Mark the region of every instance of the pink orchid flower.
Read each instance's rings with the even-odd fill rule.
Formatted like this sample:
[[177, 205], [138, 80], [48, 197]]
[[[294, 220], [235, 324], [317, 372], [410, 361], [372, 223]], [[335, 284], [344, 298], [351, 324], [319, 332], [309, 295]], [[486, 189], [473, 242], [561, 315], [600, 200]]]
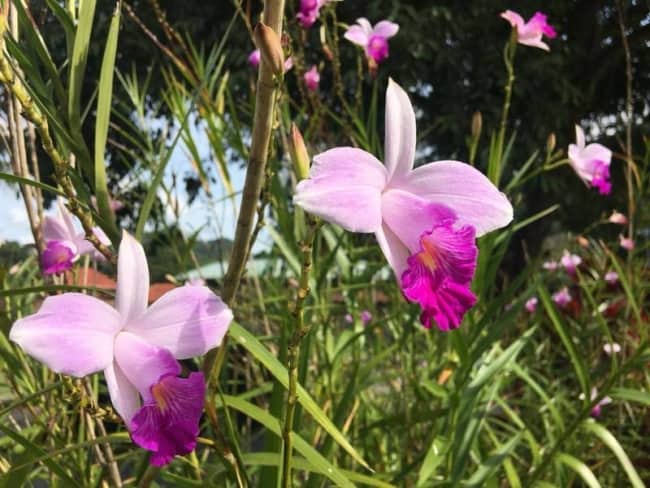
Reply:
[[253, 68], [257, 68], [259, 66], [261, 59], [261, 53], [259, 49], [255, 49], [250, 53], [248, 57], [248, 61], [249, 65]]
[[582, 259], [579, 255], [572, 254], [567, 250], [565, 249], [561, 258], [560, 263], [570, 275], [574, 275], [578, 266], [582, 263]]
[[532, 297], [526, 301], [525, 304], [525, 310], [530, 313], [535, 313], [538, 303], [538, 298], [536, 297]]
[[612, 213], [608, 219], [609, 222], [614, 224], [623, 225], [627, 225], [628, 221], [627, 217], [623, 214], [615, 210]]
[[[44, 274], [53, 274], [62, 272], [71, 268], [73, 264], [81, 255], [90, 254], [96, 259], [104, 258], [85, 237], [85, 233], [77, 230], [74, 225], [72, 216], [65, 206], [63, 199], [58, 199], [58, 217], [45, 217], [42, 226], [43, 236], [46, 246], [41, 258], [41, 262]], [[110, 241], [104, 232], [98, 227], [94, 227], [93, 232], [102, 244], [110, 246]]]
[[366, 18], [358, 18], [356, 24], [349, 27], [343, 36], [353, 43], [358, 45], [364, 48], [368, 58], [372, 59], [375, 63], [379, 63], [387, 58], [389, 53], [388, 39], [397, 34], [399, 27], [397, 24], [387, 20], [380, 21], [373, 27]]
[[319, 85], [320, 81], [320, 75], [316, 66], [314, 65], [309, 71], [305, 72], [304, 77], [304, 81], [306, 86], [309, 91], [314, 91], [318, 90]]
[[572, 297], [567, 287], [564, 287], [552, 295], [552, 299], [560, 308], [564, 308], [572, 301]]
[[547, 16], [540, 12], [536, 12], [527, 23], [517, 12], [507, 10], [501, 14], [501, 17], [508, 21], [517, 32], [517, 41], [521, 44], [539, 48], [548, 51], [550, 50], [548, 45], [541, 40], [543, 35], [551, 39], [555, 38], [557, 34], [555, 30], [547, 21]]
[[582, 128], [576, 125], [576, 144], [570, 144], [568, 150], [568, 155], [571, 165], [580, 178], [588, 185], [598, 189], [601, 195], [607, 195], [611, 192], [610, 169], [612, 151], [600, 144], [594, 143], [585, 146], [585, 136]]
[[613, 271], [608, 271], [604, 276], [604, 280], [608, 285], [612, 286], [617, 284], [619, 279], [619, 276], [617, 272]]
[[300, 10], [298, 14], [297, 13], [297, 18], [303, 28], [308, 29], [315, 23], [319, 16], [321, 7], [326, 4], [328, 0], [300, 0]]
[[[595, 418], [600, 416], [602, 412], [602, 406], [609, 404], [613, 401], [609, 396], [605, 396], [591, 409], [590, 415]], [[598, 396], [598, 391], [596, 387], [592, 387], [590, 394], [590, 399], [591, 401], [595, 400]], [[579, 400], [584, 400], [585, 398], [584, 392], [579, 395]]]
[[416, 122], [414, 112], [406, 92], [390, 79], [386, 95], [385, 136], [385, 166], [371, 154], [358, 148], [346, 147], [332, 149], [315, 156], [309, 179], [301, 181], [297, 187], [294, 202], [305, 210], [353, 232], [374, 233], [408, 300], [419, 303], [422, 309], [421, 321], [428, 329], [434, 321], [442, 331], [458, 327], [465, 313], [476, 301], [469, 287], [476, 266], [477, 250], [474, 238], [506, 225], [512, 220], [513, 210], [509, 201], [484, 175], [470, 165], [456, 161], [438, 161], [413, 169], [416, 145]]
[[373, 317], [371, 313], [367, 310], [363, 310], [360, 315], [360, 318], [363, 325], [366, 325], [371, 322], [371, 321]]
[[167, 293], [147, 309], [149, 272], [143, 247], [132, 237], [124, 231], [118, 254], [118, 270], [115, 308], [94, 297], [78, 293], [69, 293], [48, 297], [37, 313], [18, 320], [10, 330], [10, 338], [27, 353], [45, 364], [55, 372], [81, 377], [103, 370], [113, 405], [126, 424], [135, 443], [152, 452], [151, 463], [158, 466], [168, 463], [176, 454], [187, 454], [194, 449], [199, 431], [199, 422], [204, 403], [205, 383], [202, 373], [192, 373], [186, 378], [180, 377], [181, 366], [177, 360], [201, 355], [220, 344], [232, 319], [232, 311], [206, 287], [192, 286], [179, 287]]
[[635, 246], [634, 240], [628, 237], [622, 236], [624, 235], [619, 235], [619, 242], [620, 246], [628, 251], [630, 251], [634, 250]]

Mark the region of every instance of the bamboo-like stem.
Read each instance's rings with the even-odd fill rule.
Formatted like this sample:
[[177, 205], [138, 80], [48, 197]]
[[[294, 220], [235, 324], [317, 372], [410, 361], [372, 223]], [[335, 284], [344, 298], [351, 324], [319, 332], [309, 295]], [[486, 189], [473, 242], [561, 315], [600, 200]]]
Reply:
[[[15, 174], [24, 178], [30, 178], [27, 162], [27, 155], [25, 143], [25, 138], [22, 126], [21, 107], [19, 100], [11, 94], [8, 98], [8, 125], [11, 141], [12, 152], [11, 157], [11, 161], [12, 169]], [[38, 198], [37, 193], [41, 191], [33, 187], [21, 183], [19, 186], [26, 210], [30, 227], [39, 258], [42, 254], [44, 247], [41, 230], [41, 223], [40, 216], [43, 214], [35, 210], [34, 204], [38, 210]], [[18, 42], [18, 27], [17, 16], [15, 6], [11, 4], [9, 10], [10, 33], [14, 39]]]
[[116, 262], [115, 256], [108, 247], [100, 242], [93, 231], [95, 225], [91, 212], [80, 205], [76, 198], [76, 192], [70, 178], [67, 173], [69, 166], [68, 162], [56, 147], [49, 130], [48, 121], [34, 102], [24, 84], [15, 74], [5, 50], [4, 36], [6, 32], [6, 18], [0, 18], [0, 80], [17, 100], [21, 104], [23, 116], [33, 123], [41, 139], [42, 146], [53, 162], [55, 173], [55, 177], [68, 199], [68, 208], [80, 221], [85, 232], [86, 237], [103, 256], [112, 263]]
[[626, 163], [626, 172], [625, 172], [628, 197], [628, 236], [633, 239], [634, 227], [634, 216], [636, 209], [634, 194], [633, 168], [634, 164], [632, 149], [633, 99], [633, 94], [632, 87], [633, 79], [630, 48], [628, 42], [625, 30], [624, 14], [623, 10], [624, 8], [622, 0], [618, 0], [617, 4], [618, 18], [621, 35], [621, 39], [625, 57], [626, 89], [626, 134], [624, 151]]
[[291, 467], [293, 446], [292, 441], [292, 433], [294, 422], [294, 417], [297, 401], [298, 367], [298, 361], [300, 353], [300, 345], [302, 340], [309, 331], [310, 325], [304, 321], [304, 303], [310, 291], [309, 286], [309, 278], [312, 265], [312, 256], [313, 244], [320, 225], [318, 221], [310, 219], [306, 239], [301, 243], [302, 261], [302, 269], [294, 309], [292, 313], [294, 322], [292, 336], [287, 349], [287, 366], [289, 378], [289, 383], [284, 422], [282, 433], [283, 444], [282, 455], [282, 461], [281, 488], [287, 488], [292, 486]]
[[[222, 298], [228, 305], [232, 304], [244, 272], [249, 250], [251, 246], [256, 211], [264, 181], [274, 117], [275, 102], [278, 89], [277, 81], [270, 66], [262, 60], [259, 66], [251, 146], [240, 208], [234, 238], [232, 251], [221, 294]], [[263, 17], [263, 22], [281, 36], [284, 7], [284, 0], [266, 0]], [[217, 377], [228, 347], [227, 336], [220, 347], [209, 352], [204, 361], [203, 370], [208, 378]]]

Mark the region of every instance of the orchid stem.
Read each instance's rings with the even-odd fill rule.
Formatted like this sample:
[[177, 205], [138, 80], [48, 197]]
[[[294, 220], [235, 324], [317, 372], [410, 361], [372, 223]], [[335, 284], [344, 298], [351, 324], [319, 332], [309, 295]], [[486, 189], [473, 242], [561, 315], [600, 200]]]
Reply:
[[[231, 255], [225, 277], [221, 296], [225, 303], [231, 306], [243, 275], [253, 235], [257, 205], [263, 186], [273, 126], [276, 96], [279, 86], [271, 67], [262, 59], [259, 66], [251, 145], [248, 165], [242, 195], [242, 199], [237, 222]], [[284, 0], [266, 0], [263, 15], [263, 22], [281, 36], [284, 8]], [[227, 336], [220, 347], [209, 352], [204, 361], [203, 370], [209, 381], [211, 377], [218, 377], [220, 370], [225, 358], [228, 343]]]
[[298, 370], [298, 359], [300, 355], [300, 343], [310, 330], [310, 325], [304, 321], [304, 303], [310, 292], [309, 283], [309, 278], [312, 265], [312, 256], [313, 244], [320, 225], [319, 221], [310, 218], [306, 239], [301, 243], [302, 261], [302, 267], [294, 309], [292, 313], [294, 320], [293, 333], [287, 349], [287, 366], [289, 378], [289, 383], [282, 436], [283, 442], [281, 488], [287, 488], [292, 486], [291, 470], [292, 454], [292, 434], [297, 398]]
[[506, 84], [504, 88], [505, 97], [502, 112], [499, 132], [497, 138], [496, 155], [498, 163], [493, 168], [489, 176], [491, 181], [498, 186], [503, 166], [503, 156], [508, 117], [511, 101], [513, 85], [515, 80], [514, 67], [514, 60], [517, 43], [517, 34], [516, 29], [513, 29], [510, 39], [504, 48], [504, 61], [507, 71], [507, 77]]

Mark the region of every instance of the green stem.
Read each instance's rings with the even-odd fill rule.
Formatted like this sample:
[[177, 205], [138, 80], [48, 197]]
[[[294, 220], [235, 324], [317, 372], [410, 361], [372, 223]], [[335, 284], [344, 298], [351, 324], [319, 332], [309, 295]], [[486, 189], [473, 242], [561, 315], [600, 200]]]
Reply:
[[287, 356], [289, 384], [282, 437], [283, 441], [281, 488], [289, 488], [292, 484], [291, 472], [292, 452], [292, 432], [297, 401], [298, 367], [301, 341], [310, 330], [310, 325], [304, 321], [304, 303], [310, 291], [309, 286], [309, 279], [312, 262], [312, 256], [313, 244], [320, 225], [317, 221], [310, 219], [309, 226], [306, 239], [301, 243], [302, 261], [302, 269], [293, 312], [294, 323], [292, 336], [287, 348]]
[[516, 51], [517, 41], [517, 32], [514, 28], [510, 38], [504, 49], [503, 57], [507, 72], [507, 78], [504, 90], [505, 97], [502, 112], [499, 132], [497, 138], [497, 150], [498, 164], [494, 166], [493, 174], [489, 175], [491, 181], [498, 186], [501, 174], [503, 163], [503, 155], [508, 116], [511, 103], [513, 85], [515, 80], [514, 69], [514, 59]]

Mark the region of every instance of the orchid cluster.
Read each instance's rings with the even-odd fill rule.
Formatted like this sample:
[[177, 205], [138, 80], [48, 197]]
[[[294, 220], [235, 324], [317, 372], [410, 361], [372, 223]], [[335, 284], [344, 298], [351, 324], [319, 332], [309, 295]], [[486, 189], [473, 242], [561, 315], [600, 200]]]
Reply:
[[232, 311], [205, 286], [183, 286], [170, 291], [148, 308], [149, 272], [143, 247], [125, 231], [119, 249], [115, 307], [88, 295], [77, 293], [67, 293], [47, 298], [37, 313], [18, 320], [10, 330], [10, 338], [29, 354], [44, 363], [55, 372], [80, 377], [103, 371], [114, 408], [124, 421], [134, 442], [152, 453], [150, 462], [157, 467], [166, 464], [175, 456], [190, 453], [196, 445], [205, 394], [205, 382], [202, 372], [192, 372], [185, 375], [179, 361], [201, 355], [220, 344], [232, 319]]

